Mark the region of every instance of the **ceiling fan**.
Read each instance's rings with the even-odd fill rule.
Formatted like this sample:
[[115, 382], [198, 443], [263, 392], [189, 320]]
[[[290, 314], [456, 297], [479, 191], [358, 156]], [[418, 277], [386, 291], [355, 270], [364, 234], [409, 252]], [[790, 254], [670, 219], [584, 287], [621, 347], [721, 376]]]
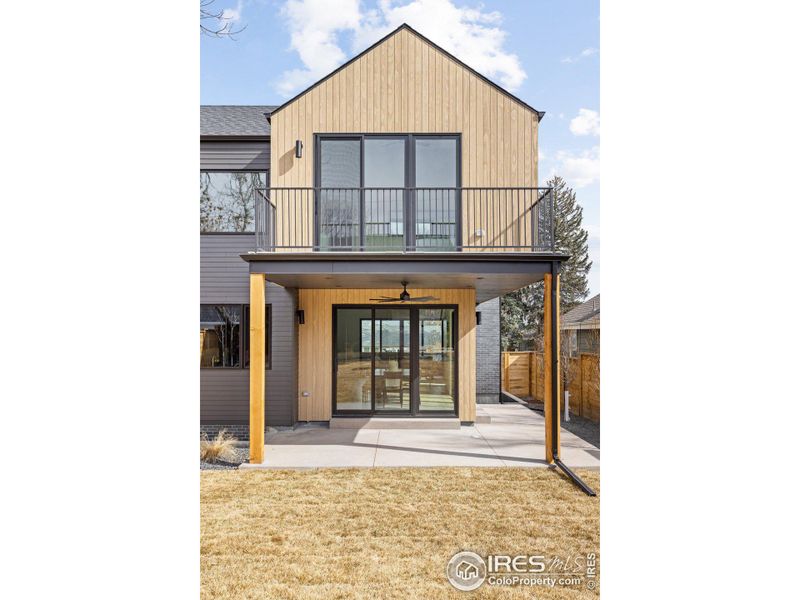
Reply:
[[408, 282], [402, 280], [403, 290], [399, 297], [400, 298], [384, 296], [377, 298], [370, 298], [371, 301], [376, 301], [380, 303], [386, 303], [409, 302], [409, 301], [416, 302], [425, 302], [439, 300], [439, 298], [431, 296], [416, 297], [411, 297], [406, 288], [407, 288]]

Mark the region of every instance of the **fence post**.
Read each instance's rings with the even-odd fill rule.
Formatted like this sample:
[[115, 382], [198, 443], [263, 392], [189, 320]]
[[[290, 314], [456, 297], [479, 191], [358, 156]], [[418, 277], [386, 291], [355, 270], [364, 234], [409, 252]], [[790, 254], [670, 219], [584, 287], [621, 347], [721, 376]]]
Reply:
[[509, 392], [509, 356], [508, 352], [503, 352], [503, 389]]
[[527, 355], [528, 359], [528, 394], [532, 401], [534, 400], [535, 388], [535, 381], [534, 377], [535, 371], [535, 358], [534, 354], [531, 350]]

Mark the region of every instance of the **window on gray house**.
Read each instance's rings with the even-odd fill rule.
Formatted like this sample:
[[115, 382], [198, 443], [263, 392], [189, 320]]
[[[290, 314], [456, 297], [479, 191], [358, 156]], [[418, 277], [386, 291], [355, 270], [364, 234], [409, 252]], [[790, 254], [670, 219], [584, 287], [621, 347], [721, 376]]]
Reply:
[[266, 187], [266, 172], [200, 172], [200, 232], [253, 232], [255, 219], [255, 197], [258, 190]]
[[242, 305], [226, 304], [224, 305], [201, 305], [200, 312], [201, 367], [231, 368], [240, 367], [241, 363], [241, 337]]
[[[200, 343], [201, 353], [200, 364], [201, 368], [249, 368], [249, 304], [200, 304]], [[265, 350], [265, 368], [269, 369], [271, 365], [271, 306], [266, 304]]]

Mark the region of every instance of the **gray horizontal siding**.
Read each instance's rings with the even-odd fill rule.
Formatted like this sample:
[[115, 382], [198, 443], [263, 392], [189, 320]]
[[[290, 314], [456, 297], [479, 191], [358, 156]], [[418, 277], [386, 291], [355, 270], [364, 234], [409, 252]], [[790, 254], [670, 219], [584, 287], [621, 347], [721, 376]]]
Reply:
[[200, 141], [200, 170], [254, 170], [265, 171], [269, 170], [270, 156], [270, 145], [268, 141]]
[[[266, 389], [265, 416], [267, 425], [293, 425], [296, 419], [297, 377], [297, 328], [295, 314], [297, 305], [296, 292], [270, 283], [266, 291], [266, 302], [271, 305], [272, 316], [271, 369], [266, 372]], [[254, 238], [253, 234], [201, 234], [200, 289], [200, 303], [249, 303], [249, 275], [248, 266], [239, 255], [253, 249]], [[245, 369], [201, 369], [201, 423], [217, 424], [246, 423], [249, 418], [249, 371]]]

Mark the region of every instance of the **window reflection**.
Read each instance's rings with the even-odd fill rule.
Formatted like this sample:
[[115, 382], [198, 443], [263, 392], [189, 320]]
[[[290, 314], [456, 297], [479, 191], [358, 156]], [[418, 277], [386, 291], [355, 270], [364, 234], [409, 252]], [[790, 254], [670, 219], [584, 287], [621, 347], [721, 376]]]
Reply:
[[242, 305], [200, 305], [200, 327], [201, 367], [240, 367], [240, 341], [242, 309]]
[[266, 173], [260, 172], [200, 172], [200, 232], [254, 232], [256, 189], [266, 188]]

